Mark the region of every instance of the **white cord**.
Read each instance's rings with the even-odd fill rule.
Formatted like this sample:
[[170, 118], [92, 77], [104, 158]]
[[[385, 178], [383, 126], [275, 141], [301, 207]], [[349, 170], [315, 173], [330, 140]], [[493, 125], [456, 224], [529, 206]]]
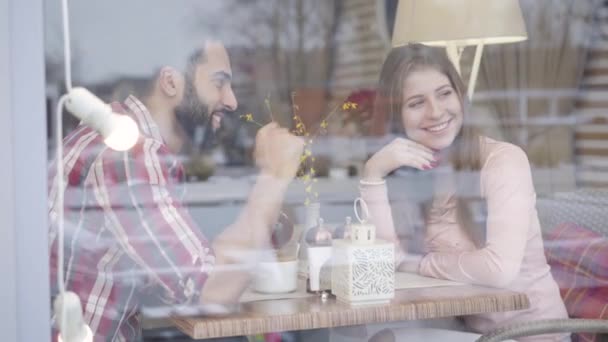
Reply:
[[62, 0], [62, 14], [63, 30], [64, 52], [64, 66], [66, 87], [68, 92], [72, 89], [71, 62], [71, 53], [70, 40], [69, 21], [68, 0]]
[[[55, 133], [56, 157], [57, 201], [55, 205], [57, 214], [57, 284], [60, 297], [65, 294], [64, 265], [64, 191], [64, 187], [63, 145], [63, 131], [62, 127], [63, 121], [63, 117], [62, 113], [63, 105], [67, 98], [67, 95], [62, 95], [58, 102], [56, 112], [56, 126]], [[61, 317], [60, 322], [61, 324], [60, 331], [65, 331], [66, 317], [65, 305], [62, 305], [62, 309], [60, 313]]]
[[[56, 155], [57, 203], [56, 201], [57, 221], [57, 285], [60, 296], [65, 296], [65, 292], [64, 257], [64, 185], [65, 181], [63, 159], [63, 106], [67, 98], [67, 93], [59, 98], [55, 114], [56, 118], [55, 141]], [[68, 0], [61, 0], [62, 10], [63, 35], [64, 51], [64, 66], [66, 89], [68, 93], [72, 90], [71, 59]], [[62, 303], [60, 313], [60, 332], [66, 332], [66, 321], [67, 311], [64, 303]]]
[[[58, 217], [57, 228], [58, 233], [57, 268], [57, 284], [60, 295], [65, 292], [64, 265], [64, 185], [65, 181], [63, 159], [63, 117], [62, 113], [64, 104], [67, 98], [67, 94], [63, 94], [57, 103], [56, 116], [55, 145], [56, 143], [57, 185], [58, 190], [57, 199], [57, 213]], [[69, 25], [69, 19], [68, 0], [61, 0], [63, 30], [64, 52], [64, 63], [66, 87], [68, 92], [72, 89], [70, 36]]]
[[64, 102], [67, 98], [67, 94], [60, 97], [57, 105], [56, 114], [56, 126], [55, 135], [56, 155], [57, 201], [55, 206], [57, 214], [57, 236], [58, 240], [57, 249], [57, 285], [60, 293], [65, 293], [65, 286], [63, 265], [64, 259], [64, 189], [65, 185], [63, 158], [63, 132], [62, 128], [63, 118], [62, 111]]

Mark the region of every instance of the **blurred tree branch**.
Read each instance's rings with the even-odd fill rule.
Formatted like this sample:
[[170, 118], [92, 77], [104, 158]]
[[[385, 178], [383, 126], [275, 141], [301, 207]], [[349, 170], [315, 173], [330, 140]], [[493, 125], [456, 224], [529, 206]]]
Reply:
[[[206, 21], [199, 24], [206, 27], [213, 26], [225, 31], [230, 43], [250, 49], [252, 55], [246, 56], [252, 60], [255, 79], [252, 83], [257, 89], [253, 92], [264, 98], [272, 94], [271, 102], [283, 109], [291, 107], [291, 93], [303, 89], [322, 90], [324, 95], [319, 99], [326, 102], [330, 99], [327, 90], [335, 67], [336, 37], [342, 16], [344, 0], [227, 0], [225, 4], [225, 13], [231, 13], [230, 25], [225, 25], [221, 22]], [[278, 121], [291, 120], [291, 115], [282, 112], [283, 118]]]

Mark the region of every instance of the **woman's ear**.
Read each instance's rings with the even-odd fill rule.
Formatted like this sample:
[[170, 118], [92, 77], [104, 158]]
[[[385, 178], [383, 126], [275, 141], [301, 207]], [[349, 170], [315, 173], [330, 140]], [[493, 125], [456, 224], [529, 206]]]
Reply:
[[158, 82], [160, 90], [163, 94], [168, 97], [173, 98], [178, 97], [182, 93], [183, 89], [183, 75], [175, 69], [171, 67], [164, 67], [160, 69]]

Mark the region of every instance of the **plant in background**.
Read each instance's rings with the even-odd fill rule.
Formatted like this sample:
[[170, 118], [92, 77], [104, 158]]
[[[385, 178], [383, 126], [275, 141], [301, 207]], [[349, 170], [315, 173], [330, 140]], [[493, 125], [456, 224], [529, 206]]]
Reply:
[[294, 91], [291, 95], [292, 101], [292, 105], [294, 128], [292, 131], [295, 135], [302, 136], [305, 140], [304, 152], [300, 158], [300, 168], [297, 175], [303, 183], [306, 197], [304, 203], [305, 206], [309, 206], [311, 202], [316, 202], [318, 199], [318, 192], [313, 189], [313, 184], [318, 181], [315, 177], [316, 173], [314, 166], [315, 158], [312, 154], [312, 145], [314, 141], [307, 129], [299, 114], [299, 107], [294, 99], [296, 94]]
[[216, 168], [216, 164], [210, 155], [202, 154], [199, 153], [191, 156], [189, 160], [185, 163], [184, 168], [185, 173], [187, 181], [205, 181], [211, 176], [212, 176]]
[[[306, 197], [304, 202], [305, 206], [309, 206], [312, 202], [317, 202], [319, 194], [314, 188], [314, 184], [317, 183], [317, 171], [315, 168], [315, 163], [318, 159], [314, 157], [312, 150], [314, 139], [318, 134], [326, 134], [329, 123], [329, 119], [339, 111], [346, 112], [355, 110], [359, 107], [358, 103], [347, 100], [336, 105], [320, 122], [318, 127], [312, 132], [308, 130], [299, 113], [299, 107], [295, 101], [296, 94], [294, 91], [291, 95], [292, 109], [292, 118], [294, 123], [294, 127], [291, 132], [298, 136], [303, 137], [305, 142], [304, 151], [300, 159], [300, 167], [296, 176], [302, 181], [304, 188]], [[241, 119], [252, 123], [262, 127], [262, 124], [254, 120], [253, 114], [248, 113], [240, 116]], [[274, 121], [270, 101], [267, 97], [265, 102], [271, 121]]]
[[374, 90], [366, 89], [362, 89], [352, 93], [348, 96], [346, 101], [356, 105], [349, 111], [344, 113], [341, 119], [342, 127], [345, 136], [350, 136], [357, 134], [367, 135], [371, 133], [373, 134], [376, 127], [370, 126], [376, 94]]
[[340, 110], [347, 111], [357, 108], [357, 104], [349, 101], [341, 102], [332, 109], [321, 121], [315, 131], [311, 132], [308, 131], [299, 114], [299, 108], [295, 100], [296, 92], [291, 93], [292, 101], [293, 118], [295, 126], [292, 132], [297, 135], [305, 137], [305, 145], [304, 152], [300, 160], [300, 170], [298, 174], [299, 179], [303, 182], [306, 196], [304, 203], [307, 206], [314, 202], [318, 201], [318, 193], [313, 185], [317, 182], [317, 171], [315, 167], [317, 159], [313, 155], [312, 150], [312, 146], [314, 142], [314, 138], [319, 134], [325, 134], [329, 125], [329, 119]]

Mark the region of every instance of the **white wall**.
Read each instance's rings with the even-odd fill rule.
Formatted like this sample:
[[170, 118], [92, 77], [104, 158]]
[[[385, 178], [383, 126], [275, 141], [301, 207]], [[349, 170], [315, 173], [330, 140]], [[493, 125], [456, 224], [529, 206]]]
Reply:
[[[14, 209], [13, 200], [14, 190], [12, 182], [14, 170], [10, 167], [0, 167], [0, 214], [0, 221], [3, 227], [0, 231], [0, 270], [1, 274], [16, 275], [15, 247], [13, 243], [6, 243], [14, 240]], [[16, 279], [12, 276], [7, 276], [0, 283], [0, 292], [4, 298], [3, 303], [0, 307], [0, 330], [7, 341], [15, 341], [17, 336], [15, 311], [16, 305]], [[12, 160], [12, 137], [8, 128], [12, 126], [11, 116], [7, 114], [11, 109], [10, 82], [7, 77], [0, 77], [0, 160]], [[8, 17], [9, 0], [0, 0], [0, 75], [9, 75], [9, 32]]]
[[0, 327], [2, 341], [50, 341], [48, 246], [46, 195], [46, 130], [44, 96], [43, 17], [43, 0], [0, 0], [0, 79], [0, 254], [0, 290], [2, 301], [0, 308]]

